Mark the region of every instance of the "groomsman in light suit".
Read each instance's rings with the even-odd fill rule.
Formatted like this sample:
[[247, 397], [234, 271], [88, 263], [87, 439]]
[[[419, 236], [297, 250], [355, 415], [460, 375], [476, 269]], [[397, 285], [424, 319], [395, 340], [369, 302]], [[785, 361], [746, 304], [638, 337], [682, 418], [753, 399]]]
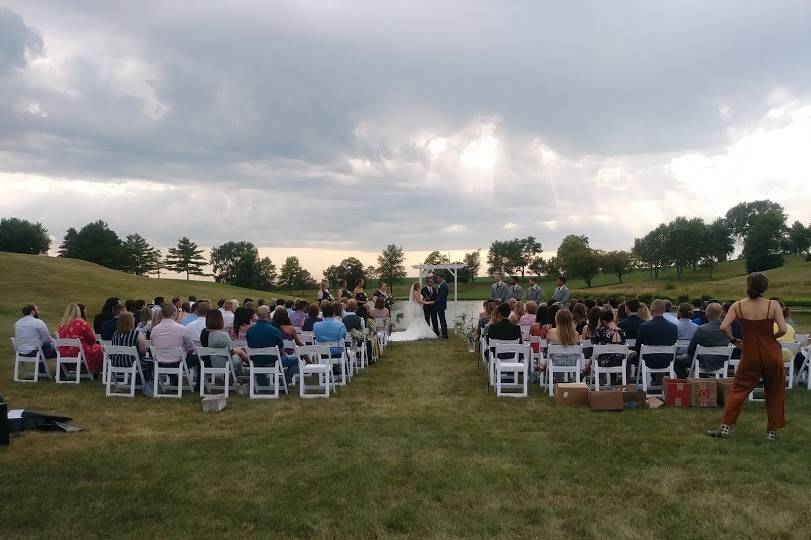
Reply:
[[537, 279], [530, 277], [529, 280], [529, 286], [526, 293], [526, 302], [532, 301], [536, 303], [537, 305], [541, 305], [541, 302], [543, 294], [541, 287], [537, 285]]
[[492, 284], [491, 289], [491, 293], [490, 297], [495, 300], [499, 302], [505, 302], [508, 297], [509, 293], [507, 284], [503, 282], [503, 277], [500, 271], [493, 274], [495, 279], [496, 279], [496, 283]]
[[508, 288], [508, 298], [512, 298], [516, 300], [521, 300], [522, 296], [522, 289], [520, 285], [517, 278], [513, 277], [510, 280], [510, 285]]
[[566, 278], [560, 275], [557, 279], [557, 285], [549, 305], [556, 304], [563, 308], [568, 307], [571, 299], [571, 292], [566, 285]]

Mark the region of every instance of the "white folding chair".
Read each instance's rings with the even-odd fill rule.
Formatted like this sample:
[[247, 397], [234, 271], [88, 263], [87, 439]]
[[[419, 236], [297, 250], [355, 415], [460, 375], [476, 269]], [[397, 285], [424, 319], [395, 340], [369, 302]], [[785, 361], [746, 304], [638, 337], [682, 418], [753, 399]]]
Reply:
[[[78, 338], [70, 339], [62, 339], [54, 338], [53, 344], [57, 354], [56, 361], [56, 383], [60, 384], [64, 383], [75, 384], [79, 384], [82, 379], [95, 380], [85, 358], [81, 342]], [[63, 348], [72, 348], [78, 352], [75, 356], [63, 355]], [[73, 371], [67, 368], [73, 366]]]
[[[137, 388], [141, 388], [145, 380], [140, 361], [140, 356], [136, 347], [132, 346], [116, 346], [108, 345], [103, 347], [104, 359], [108, 365], [104, 383], [106, 387], [106, 396], [134, 397]], [[126, 393], [114, 391], [122, 388], [127, 389]], [[137, 384], [140, 377], [141, 385]]]
[[[226, 399], [229, 397], [229, 391], [231, 387], [231, 381], [236, 385], [237, 379], [231, 359], [230, 351], [226, 348], [196, 347], [196, 353], [199, 359], [200, 373], [200, 388], [199, 393], [201, 397], [213, 397], [221, 394], [218, 393], [209, 393], [208, 390], [212, 390], [221, 389]], [[212, 357], [226, 357], [226, 365], [221, 367], [214, 367]], [[211, 366], [205, 366], [204, 357], [207, 357]], [[217, 378], [222, 377], [223, 383], [219, 384]], [[234, 390], [239, 390], [236, 386]]]
[[796, 375], [795, 382], [799, 385], [805, 382], [808, 390], [811, 391], [811, 365], [809, 362], [809, 356], [811, 353], [811, 345], [803, 350], [804, 360], [799, 369]]
[[[326, 356], [322, 359], [319, 348], [324, 349], [325, 348], [313, 345], [297, 346], [296, 355], [299, 361], [299, 391], [300, 397], [304, 399], [317, 398], [329, 398], [331, 385], [334, 389], [334, 380], [330, 358], [329, 348], [326, 346]], [[315, 376], [319, 384], [313, 385], [307, 385], [307, 376]], [[304, 360], [305, 356], [310, 359], [309, 364]]]
[[531, 326], [529, 325], [522, 325], [520, 326], [521, 336], [522, 342], [528, 342], [530, 337], [530, 330]]
[[[494, 365], [496, 380], [496, 396], [527, 397], [528, 393], [528, 381], [531, 358], [531, 350], [529, 344], [511, 344], [499, 343], [495, 345]], [[509, 377], [510, 381], [505, 381], [504, 377]]]
[[625, 345], [630, 349], [631, 348], [635, 347], [636, 343], [636, 339], [626, 339]]
[[[249, 397], [252, 399], [278, 399], [280, 390], [288, 394], [288, 388], [282, 364], [282, 357], [278, 347], [266, 347], [264, 348], [247, 348], [247, 352], [249, 359]], [[253, 359], [254, 356], [263, 356], [272, 358], [272, 364], [264, 366], [255, 366]], [[269, 384], [260, 384], [256, 378], [262, 376], [267, 377]]]
[[[546, 367], [549, 397], [553, 396], [554, 386], [554, 373], [562, 373], [566, 378], [570, 374], [575, 374], [575, 382], [579, 383], [583, 360], [582, 345], [575, 345], [566, 347], [559, 344], [549, 344], [546, 359]], [[577, 354], [578, 356], [574, 365], [554, 365], [554, 356], [559, 354]]]
[[[663, 389], [661, 386], [649, 385], [648, 383], [651, 374], [666, 374], [671, 378], [675, 378], [675, 370], [674, 366], [676, 351], [676, 345], [666, 346], [652, 346], [642, 344], [640, 350], [639, 361], [640, 368], [639, 373], [642, 379], [642, 390], [647, 393], [649, 388], [660, 390], [656, 395], [663, 395]], [[671, 356], [668, 366], [663, 368], [652, 368], [648, 366], [645, 358], [652, 354]]]
[[317, 346], [329, 346], [333, 351], [329, 358], [333, 369], [338, 368], [339, 377], [336, 381], [337, 386], [345, 386], [349, 381], [351, 377], [349, 362], [349, 358], [346, 351], [346, 343], [339, 341], [334, 341], [330, 342], [316, 342]]
[[[153, 361], [153, 398], [160, 398], [168, 397], [181, 398], [184, 389], [193, 390], [194, 386], [193, 376], [187, 365], [185, 351], [179, 347], [159, 347], [151, 346], [150, 351]], [[171, 380], [172, 376], [176, 377], [177, 381], [174, 385]], [[184, 376], [188, 384], [184, 385], [183, 381]], [[169, 391], [165, 393], [160, 390], [165, 389]], [[170, 365], [168, 365], [177, 363], [177, 366]], [[158, 358], [164, 358], [160, 362]], [[169, 358], [174, 360], [165, 360]]]
[[791, 352], [789, 359], [784, 361], [784, 366], [786, 370], [786, 389], [792, 389], [794, 385], [794, 360], [796, 356], [802, 349], [801, 343], [797, 342], [779, 342], [781, 346], [781, 354], [787, 352]]
[[489, 379], [489, 385], [495, 388], [495, 376], [494, 359], [496, 346], [500, 344], [504, 345], [509, 344], [520, 344], [520, 340], [509, 340], [489, 339], [487, 345], [489, 353], [485, 355]]
[[809, 343], [809, 334], [795, 334], [794, 339], [795, 344], [796, 343], [800, 343], [801, 347], [806, 347]]
[[[33, 340], [17, 339], [13, 337], [11, 339], [13, 349], [15, 353], [14, 378], [14, 382], [32, 382], [37, 383], [40, 376], [40, 366], [44, 367], [43, 377], [52, 378], [48, 365], [39, 340]], [[30, 379], [27, 375], [28, 371], [26, 365], [33, 365], [33, 368]], [[25, 356], [35, 351], [37, 353], [33, 356]]]
[[[729, 362], [734, 348], [730, 345], [714, 347], [708, 347], [697, 345], [693, 356], [692, 369], [693, 377], [698, 378], [702, 375], [706, 375], [717, 378], [725, 378], [728, 372]], [[716, 356], [725, 358], [723, 366], [716, 370], [706, 370], [700, 366], [699, 356]]]
[[678, 351], [682, 350], [686, 350], [689, 346], [691, 340], [689, 339], [680, 339], [676, 341], [677, 354], [681, 354]]
[[300, 335], [301, 340], [305, 346], [311, 346], [315, 344], [314, 335], [313, 331], [302, 331]]
[[[593, 375], [593, 385], [594, 391], [600, 391], [601, 387], [600, 382], [600, 375], [604, 374], [606, 378], [606, 382], [607, 386], [611, 387], [611, 374], [619, 374], [621, 377], [621, 383], [624, 387], [627, 383], [627, 362], [630, 351], [626, 344], [606, 344], [604, 345], [592, 345], [593, 349], [591, 360], [591, 368]], [[617, 366], [605, 367], [599, 366], [598, 357], [605, 354], [622, 355], [621, 365]]]

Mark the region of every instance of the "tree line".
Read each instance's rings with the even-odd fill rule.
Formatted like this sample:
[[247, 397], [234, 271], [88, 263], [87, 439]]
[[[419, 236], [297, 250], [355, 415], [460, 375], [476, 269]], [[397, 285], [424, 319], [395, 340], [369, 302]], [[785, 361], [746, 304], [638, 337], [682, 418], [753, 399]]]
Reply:
[[[784, 208], [773, 201], [760, 200], [738, 204], [709, 224], [700, 218], [679, 217], [660, 225], [634, 241], [631, 250], [602, 251], [591, 247], [588, 236], [571, 234], [563, 238], [555, 256], [544, 258], [541, 243], [534, 236], [492, 241], [486, 256], [486, 273], [492, 276], [496, 271], [506, 275], [566, 275], [583, 279], [588, 287], [599, 273], [614, 274], [621, 284], [624, 275], [634, 270], [644, 270], [657, 279], [663, 269], [674, 269], [679, 279], [686, 269], [708, 268], [711, 279], [714, 266], [734, 253], [736, 244], [741, 245], [747, 272], [760, 271], [782, 266], [786, 254], [804, 254], [811, 261], [811, 228], [796, 220], [790, 227]], [[68, 229], [58, 250], [58, 256], [83, 260], [136, 275], [159, 277], [165, 269], [189, 276], [212, 276], [216, 282], [260, 290], [315, 288], [317, 282], [296, 256], [287, 256], [279, 269], [269, 257], [260, 257], [255, 244], [245, 241], [231, 241], [211, 248], [209, 260], [195, 242], [184, 236], [165, 255], [136, 232], [122, 238], [103, 221], [99, 220], [77, 229]], [[324, 269], [324, 278], [332, 287], [345, 279], [351, 288], [360, 280], [375, 279], [395, 283], [407, 277], [403, 247], [389, 243], [377, 258], [377, 266], [366, 266], [355, 257], [348, 257]], [[43, 224], [12, 217], [0, 219], [0, 251], [34, 254], [48, 253], [52, 240]], [[446, 255], [434, 250], [425, 258], [425, 264], [461, 264], [465, 267], [456, 272], [461, 283], [473, 282], [482, 269], [481, 249], [464, 254], [462, 261], [453, 261]], [[446, 280], [453, 281], [451, 273], [444, 270]], [[212, 272], [205, 274], [209, 264]]]

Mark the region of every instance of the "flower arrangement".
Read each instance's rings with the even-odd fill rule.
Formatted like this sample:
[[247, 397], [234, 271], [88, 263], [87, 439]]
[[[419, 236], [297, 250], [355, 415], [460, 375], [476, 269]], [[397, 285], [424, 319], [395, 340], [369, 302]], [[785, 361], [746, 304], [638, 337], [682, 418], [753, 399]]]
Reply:
[[352, 340], [356, 343], [360, 343], [364, 342], [365, 338], [364, 333], [362, 330], [358, 329], [352, 329], [350, 333]]
[[478, 324], [474, 317], [469, 313], [462, 313], [455, 318], [454, 323], [454, 332], [467, 342], [475, 342], [478, 335]]

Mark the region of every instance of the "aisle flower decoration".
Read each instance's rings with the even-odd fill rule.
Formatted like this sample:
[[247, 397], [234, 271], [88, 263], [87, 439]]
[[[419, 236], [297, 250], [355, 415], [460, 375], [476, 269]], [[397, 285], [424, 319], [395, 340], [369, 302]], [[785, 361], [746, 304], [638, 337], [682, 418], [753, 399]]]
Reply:
[[469, 352], [473, 352], [475, 348], [475, 344], [478, 336], [478, 325], [476, 319], [469, 313], [462, 313], [455, 318], [454, 323], [454, 330], [457, 335], [467, 342]]

